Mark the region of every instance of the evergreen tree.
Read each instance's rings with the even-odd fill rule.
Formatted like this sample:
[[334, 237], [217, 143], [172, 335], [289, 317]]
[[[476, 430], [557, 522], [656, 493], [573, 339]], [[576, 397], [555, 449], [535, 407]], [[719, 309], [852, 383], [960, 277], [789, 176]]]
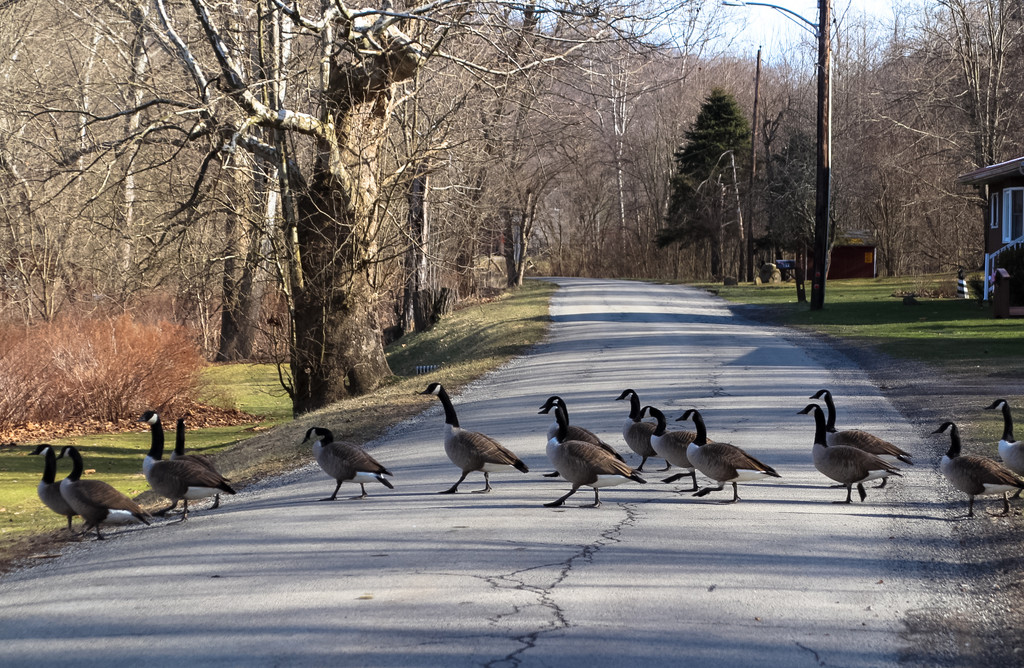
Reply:
[[750, 126], [734, 97], [722, 89], [715, 88], [703, 104], [692, 127], [685, 135], [686, 142], [675, 152], [676, 172], [672, 178], [670, 200], [666, 218], [666, 227], [659, 232], [657, 243], [662, 246], [678, 243], [686, 246], [701, 244], [708, 246], [710, 256], [710, 273], [717, 276], [722, 274], [724, 249], [723, 226], [732, 223], [738, 224], [735, 202], [737, 183], [733, 168], [745, 170], [749, 161], [750, 145]]

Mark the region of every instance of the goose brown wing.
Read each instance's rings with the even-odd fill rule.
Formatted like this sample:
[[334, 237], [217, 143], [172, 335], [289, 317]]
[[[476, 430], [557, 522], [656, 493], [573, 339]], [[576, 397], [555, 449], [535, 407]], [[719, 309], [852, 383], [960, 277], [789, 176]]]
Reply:
[[983, 493], [985, 484], [996, 485], [1010, 485], [1024, 488], [1024, 481], [1000, 464], [985, 457], [974, 455], [965, 455], [955, 458], [957, 477], [964, 481], [965, 487], [960, 487], [964, 491], [971, 494], [978, 494]]
[[108, 509], [128, 511], [136, 515], [145, 516], [150, 516], [139, 504], [107, 483], [99, 480], [80, 480], [72, 487], [75, 499], [97, 511]]
[[846, 430], [834, 433], [831, 444], [851, 446], [875, 455], [886, 455], [894, 457], [910, 457], [908, 453], [897, 446], [868, 432], [860, 430]]
[[680, 446], [684, 447], [695, 440], [696, 440], [698, 434], [694, 431], [684, 430], [675, 430], [673, 431], [667, 431], [663, 437], [664, 439], [666, 437], [670, 439]]
[[361, 448], [353, 444], [341, 443], [331, 443], [324, 446], [324, 456], [339, 465], [350, 468], [355, 472], [364, 472], [387, 475], [392, 475], [386, 468]]
[[168, 475], [172, 475], [175, 479], [180, 480], [186, 487], [205, 487], [219, 489], [234, 494], [234, 490], [227, 484], [227, 480], [217, 472], [210, 470], [193, 461], [179, 459], [177, 460], [169, 460], [161, 463]]
[[736, 448], [742, 455], [747, 464], [738, 468], [758, 470], [763, 472], [771, 476], [780, 477], [772, 467], [765, 464], [747, 453], [740, 448]]
[[573, 425], [569, 425], [566, 440], [569, 441], [583, 441], [594, 445], [598, 447], [612, 455], [617, 459], [624, 461], [620, 454], [609, 444], [591, 431], [585, 428]]
[[855, 447], [835, 445], [827, 447], [823, 473], [834, 480], [846, 484], [857, 482], [862, 480], [872, 471], [884, 470], [893, 473], [898, 473], [898, 469], [876, 456]]
[[657, 429], [657, 425], [647, 422], [633, 422], [624, 434], [624, 438], [631, 450], [642, 456], [649, 457], [658, 457], [650, 444], [650, 438]]
[[629, 477], [634, 474], [633, 469], [612, 454], [594, 444], [587, 442], [570, 440], [561, 444], [565, 457], [576, 462], [582, 467], [586, 467], [596, 475], [621, 475], [625, 477]]
[[524, 470], [525, 464], [512, 452], [493, 439], [479, 432], [464, 431], [462, 435], [473, 449], [477, 457], [481, 459], [482, 463], [501, 464], [509, 465]]
[[211, 459], [205, 455], [197, 454], [188, 454], [175, 457], [171, 461], [191, 461], [219, 474]]
[[714, 460], [724, 473], [728, 473], [728, 477], [720, 478], [728, 480], [738, 474], [738, 470], [751, 470], [764, 472], [769, 475], [778, 476], [773, 468], [764, 464], [738, 447], [727, 443], [710, 442], [700, 447], [702, 451], [706, 449], [707, 458]]

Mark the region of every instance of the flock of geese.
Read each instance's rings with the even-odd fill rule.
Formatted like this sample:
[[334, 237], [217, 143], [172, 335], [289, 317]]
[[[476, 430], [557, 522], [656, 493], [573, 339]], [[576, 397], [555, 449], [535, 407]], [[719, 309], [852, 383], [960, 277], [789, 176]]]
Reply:
[[[642, 406], [637, 392], [628, 388], [616, 399], [630, 401], [630, 412], [622, 430], [626, 445], [643, 459], [638, 467], [632, 469], [615, 449], [589, 430], [569, 423], [568, 407], [560, 396], [550, 396], [539, 409], [540, 415], [554, 411], [554, 421], [548, 429], [546, 452], [555, 470], [546, 476], [565, 478], [572, 486], [564, 496], [543, 505], [557, 508], [582, 487], [594, 489], [594, 508], [601, 505], [599, 489], [631, 482], [647, 483], [640, 474], [649, 457], [665, 459], [665, 472], [674, 466], [682, 471], [663, 479], [666, 484], [690, 476], [693, 496], [701, 497], [732, 484], [732, 503], [740, 500], [737, 483], [780, 477], [777, 471], [733, 444], [709, 440], [701, 412], [689, 408], [675, 421], [692, 421], [695, 430], [668, 430], [665, 413], [652, 406]], [[134, 520], [148, 524], [153, 515], [163, 516], [183, 501], [182, 522], [188, 518], [188, 501], [215, 496], [213, 509], [219, 505], [220, 493], [235, 494], [234, 490], [206, 456], [185, 453], [185, 420], [177, 421], [176, 444], [170, 459], [164, 459], [164, 430], [158, 414], [148, 410], [138, 420], [151, 426], [151, 446], [141, 469], [152, 489], [172, 504], [151, 514], [133, 500], [101, 480], [82, 479], [83, 461], [75, 446], [65, 446], [57, 456], [52, 445], [40, 444], [32, 454], [45, 456], [44, 474], [38, 486], [39, 499], [55, 513], [66, 516], [70, 533], [74, 515], [83, 517], [83, 535], [93, 528], [101, 541], [100, 525]], [[872, 434], [859, 430], [836, 430], [836, 407], [830, 391], [822, 389], [809, 398], [823, 400], [828, 416], [818, 403], [811, 403], [798, 413], [813, 415], [816, 424], [811, 456], [817, 470], [846, 489], [846, 498], [834, 503], [851, 503], [854, 486], [862, 502], [866, 499], [865, 482], [879, 479], [883, 488], [891, 476], [901, 476], [899, 464], [913, 465], [908, 452]], [[1002, 409], [1005, 430], [997, 447], [1003, 464], [985, 457], [962, 454], [958, 425], [945, 421], [933, 434], [949, 432], [950, 446], [940, 463], [940, 471], [955, 488], [968, 495], [968, 517], [973, 517], [974, 496], [1002, 494], [1004, 516], [1009, 513], [1008, 493], [1015, 490], [1017, 499], [1024, 486], [1024, 444], [1014, 439], [1012, 413], [1006, 400], [998, 399], [986, 409]], [[461, 428], [453, 403], [442, 384], [434, 382], [419, 394], [437, 396], [445, 412], [444, 447], [447, 457], [462, 472], [458, 480], [441, 494], [454, 494], [470, 473], [483, 472], [485, 486], [474, 493], [491, 492], [490, 473], [512, 469], [526, 473], [530, 470], [520, 458], [489, 435]], [[315, 459], [323, 471], [337, 482], [332, 495], [320, 501], [335, 501], [343, 481], [359, 483], [362, 494], [356, 498], [367, 498], [365, 484], [376, 482], [393, 489], [390, 471], [356, 444], [336, 442], [330, 429], [314, 426], [305, 433], [304, 443], [311, 440]], [[70, 457], [73, 471], [57, 483], [57, 459]], [[697, 471], [717, 484], [700, 488]]]

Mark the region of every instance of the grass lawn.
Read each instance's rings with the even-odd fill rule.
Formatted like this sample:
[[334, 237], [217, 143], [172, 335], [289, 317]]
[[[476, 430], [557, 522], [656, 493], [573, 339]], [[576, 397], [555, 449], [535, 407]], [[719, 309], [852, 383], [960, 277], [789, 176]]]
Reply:
[[993, 319], [988, 306], [982, 306], [975, 300], [918, 297], [918, 305], [904, 305], [901, 294], [939, 287], [950, 280], [947, 275], [920, 278], [894, 279], [857, 279], [828, 282], [824, 309], [812, 312], [806, 303], [797, 303], [794, 285], [744, 286], [713, 287], [721, 297], [731, 301], [771, 307], [778, 320], [783, 324], [867, 343], [890, 355], [932, 363], [951, 368], [984, 366], [992, 371], [1011, 373], [1021, 370], [1024, 350], [1024, 319]]
[[[548, 320], [548, 301], [556, 286], [531, 280], [523, 288], [493, 300], [456, 311], [427, 332], [407, 336], [391, 345], [386, 352], [395, 376], [377, 392], [345, 401], [323, 418], [339, 438], [369, 440], [389, 426], [381, 424], [380, 415], [387, 415], [393, 424], [425, 408], [430, 403], [414, 394], [435, 379], [454, 389], [495, 368], [546, 336]], [[294, 439], [250, 438], [292, 421], [290, 400], [279, 385], [276, 366], [263, 364], [212, 364], [204, 374], [205, 383], [200, 399], [212, 405], [239, 409], [265, 418], [257, 424], [188, 430], [186, 449], [214, 455], [223, 474], [237, 482], [309, 461], [312, 452]], [[43, 467], [43, 458], [28, 456], [35, 444], [26, 444], [0, 449], [0, 563], [19, 550], [24, 554], [26, 541], [41, 534], [49, 535], [65, 526], [67, 521], [43, 507], [35, 492]], [[140, 424], [137, 432], [80, 436], [54, 441], [54, 445], [75, 445], [83, 455], [86, 471], [131, 496], [143, 495], [140, 501], [151, 506], [166, 505], [151, 492], [141, 472], [141, 463], [150, 443], [148, 426]], [[167, 434], [167, 447], [173, 447], [175, 416], [162, 416]], [[441, 368], [427, 376], [415, 376], [416, 366], [437, 365]], [[58, 479], [66, 474], [70, 465], [63, 460], [58, 461]], [[258, 440], [262, 447], [249, 447]]]
[[[1004, 397], [1024, 421], [1024, 397], [1007, 393], [999, 379], [1020, 378], [1024, 369], [1024, 319], [993, 319], [989, 306], [970, 299], [917, 297], [919, 305], [904, 305], [902, 295], [908, 293], [927, 294], [940, 288], [949, 293], [952, 279], [948, 274], [913, 278], [857, 279], [828, 282], [826, 286], [825, 308], [811, 312], [807, 303], [797, 303], [794, 284], [754, 286], [749, 284], [736, 286], [700, 285], [733, 302], [758, 305], [769, 308], [780, 323], [870, 345], [893, 357], [916, 360], [942, 367], [954, 378], [964, 375], [992, 379], [992, 399]], [[977, 428], [970, 439], [977, 442], [996, 442], [1002, 431], [1002, 418], [998, 411], [979, 411]], [[810, 298], [810, 286], [807, 282], [807, 294]]]

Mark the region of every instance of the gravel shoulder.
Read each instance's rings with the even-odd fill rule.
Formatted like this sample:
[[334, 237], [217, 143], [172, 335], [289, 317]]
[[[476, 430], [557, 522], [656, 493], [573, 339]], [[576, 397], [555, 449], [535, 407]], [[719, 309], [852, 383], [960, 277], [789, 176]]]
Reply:
[[[938, 603], [928, 609], [910, 610], [905, 614], [903, 635], [909, 646], [900, 663], [916, 666], [1024, 665], [1024, 613], [1020, 610], [1024, 587], [1021, 557], [1024, 524], [1021, 502], [1011, 502], [1011, 517], [1001, 518], [980, 512], [975, 521], [965, 520], [965, 496], [952, 490], [936, 469], [949, 443], [948, 437], [929, 435], [946, 419], [958, 423], [964, 435], [965, 450], [978, 441], [971, 438], [972, 426], [984, 407], [1000, 396], [1024, 395], [1024, 381], [1012, 369], [972, 368], [951, 369], [881, 354], [870, 344], [787, 328], [787, 338], [803, 339], [805, 347], [823, 346], [846, 357], [866, 372], [890, 403], [915, 427], [927, 456], [916, 462], [918, 467], [935, 469], [936, 496], [949, 499], [950, 542], [925, 546], [934, 554], [933, 559], [906, 564], [908, 570], [917, 569]], [[767, 307], [730, 304], [730, 309], [737, 315], [766, 323], [778, 324]], [[978, 508], [997, 512], [998, 505], [992, 500], [981, 502]], [[914, 551], [914, 542], [899, 541], [907, 555]], [[929, 540], [923, 533], [917, 540]]]

